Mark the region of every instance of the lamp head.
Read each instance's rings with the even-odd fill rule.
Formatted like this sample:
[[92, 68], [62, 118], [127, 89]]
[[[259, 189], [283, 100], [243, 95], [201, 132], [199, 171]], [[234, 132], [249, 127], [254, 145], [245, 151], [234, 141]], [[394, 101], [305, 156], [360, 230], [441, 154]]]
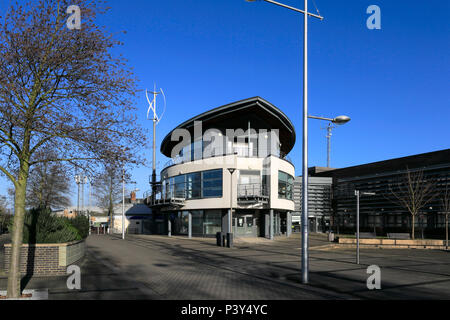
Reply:
[[339, 125], [343, 125], [349, 122], [350, 120], [351, 122], [351, 118], [347, 116], [340, 116], [333, 119], [332, 123], [333, 122], [335, 124]]

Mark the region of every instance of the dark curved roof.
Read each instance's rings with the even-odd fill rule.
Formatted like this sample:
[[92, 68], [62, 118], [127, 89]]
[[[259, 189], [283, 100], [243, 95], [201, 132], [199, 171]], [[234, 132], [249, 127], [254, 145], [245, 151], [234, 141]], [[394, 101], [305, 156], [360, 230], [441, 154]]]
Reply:
[[162, 142], [161, 147], [161, 152], [169, 158], [171, 155], [171, 149], [180, 142], [171, 142], [171, 134], [178, 129], [186, 129], [190, 131], [193, 137], [194, 121], [202, 121], [203, 131], [213, 128], [216, 129], [235, 129], [242, 128], [245, 132], [248, 128], [248, 122], [250, 121], [252, 129], [279, 129], [280, 133], [281, 152], [287, 154], [292, 150], [295, 144], [296, 138], [295, 128], [289, 118], [279, 109], [269, 102], [260, 97], [253, 97], [216, 108], [201, 114], [181, 124], [169, 133]]

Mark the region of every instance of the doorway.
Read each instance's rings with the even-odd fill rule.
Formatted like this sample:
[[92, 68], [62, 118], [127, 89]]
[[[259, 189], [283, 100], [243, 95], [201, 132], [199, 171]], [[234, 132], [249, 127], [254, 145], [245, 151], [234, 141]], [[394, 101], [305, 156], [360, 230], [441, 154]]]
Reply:
[[252, 215], [238, 215], [235, 219], [236, 232], [236, 236], [241, 237], [257, 237], [257, 233], [256, 218]]

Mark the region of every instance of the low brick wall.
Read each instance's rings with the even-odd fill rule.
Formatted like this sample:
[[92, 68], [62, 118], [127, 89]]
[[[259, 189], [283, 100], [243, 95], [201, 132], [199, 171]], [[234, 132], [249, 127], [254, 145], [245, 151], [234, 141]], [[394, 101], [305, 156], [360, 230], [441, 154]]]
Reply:
[[[83, 258], [85, 253], [85, 241], [77, 241], [77, 242], [58, 244], [48, 244], [22, 245], [20, 256], [20, 271], [22, 274], [44, 276], [66, 275], [67, 267], [77, 262]], [[4, 264], [4, 269], [7, 274], [9, 270], [11, 251], [11, 244], [5, 245]]]
[[[370, 248], [370, 247], [385, 248], [391, 248], [414, 249], [431, 249], [444, 250], [446, 249], [444, 240], [407, 240], [385, 239], [360, 239], [360, 246]], [[356, 246], [357, 240], [352, 238], [339, 238], [339, 244], [346, 246]]]

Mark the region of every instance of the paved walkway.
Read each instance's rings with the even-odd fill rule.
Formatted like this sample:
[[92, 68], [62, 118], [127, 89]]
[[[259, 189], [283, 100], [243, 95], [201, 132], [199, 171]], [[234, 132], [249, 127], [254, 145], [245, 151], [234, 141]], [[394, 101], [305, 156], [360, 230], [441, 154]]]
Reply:
[[[310, 286], [303, 285], [300, 278], [301, 242], [299, 234], [290, 239], [279, 238], [274, 242], [248, 243], [239, 240], [234, 249], [216, 247], [214, 239], [189, 239], [180, 237], [170, 238], [159, 236], [129, 236], [127, 241], [106, 237], [91, 237], [88, 242], [89, 248], [97, 258], [108, 257], [109, 261], [121, 271], [151, 290], [157, 293], [159, 299], [271, 299], [450, 299], [450, 252], [414, 250], [389, 250], [369, 249], [361, 251], [361, 266], [356, 265], [354, 250], [344, 249], [329, 251], [320, 250], [327, 242], [325, 236], [312, 234], [310, 241]], [[382, 291], [369, 291], [366, 286], [367, 276], [367, 266], [376, 264], [382, 268]]]
[[[214, 239], [188, 239], [183, 237], [145, 236], [127, 236], [127, 240], [109, 236], [90, 236], [87, 241], [87, 255], [80, 265], [82, 272], [82, 291], [75, 292], [67, 290], [65, 277], [33, 279], [26, 287], [32, 289], [49, 288], [49, 299], [131, 299], [244, 300], [259, 299], [268, 300], [291, 299], [295, 300], [312, 299], [450, 299], [450, 252], [423, 250], [393, 250], [367, 249], [361, 250], [361, 266], [356, 265], [354, 249], [322, 250], [327, 244], [325, 236], [312, 234], [310, 242], [310, 285], [303, 285], [300, 280], [301, 240], [298, 234], [289, 239], [277, 238], [274, 242], [266, 241], [255, 243], [248, 241], [238, 241], [233, 249], [216, 247]], [[382, 290], [370, 291], [366, 288], [367, 266], [376, 264], [381, 268]], [[4, 279], [0, 279], [0, 288], [4, 287]]]
[[[329, 299], [350, 298], [340, 294], [333, 294], [327, 290], [312, 288], [280, 279], [277, 272], [276, 261], [289, 261], [294, 258], [289, 255], [276, 253], [277, 246], [271, 245], [261, 245], [263, 252], [252, 249], [248, 249], [246, 245], [237, 244], [235, 249], [220, 248], [215, 245], [215, 239], [190, 239], [178, 237], [170, 238], [159, 236], [128, 236], [127, 242], [117, 238], [92, 236], [88, 240], [89, 251], [94, 254], [97, 259], [105, 260], [106, 264], [115, 266], [115, 271], [138, 282], [151, 292], [157, 294], [157, 299], [218, 300], [227, 300], [232, 299], [239, 300], [262, 299], [268, 300], [287, 299]], [[266, 263], [267, 256], [274, 262]], [[249, 272], [251, 267], [259, 270]], [[282, 245], [282, 239], [277, 245]]]

